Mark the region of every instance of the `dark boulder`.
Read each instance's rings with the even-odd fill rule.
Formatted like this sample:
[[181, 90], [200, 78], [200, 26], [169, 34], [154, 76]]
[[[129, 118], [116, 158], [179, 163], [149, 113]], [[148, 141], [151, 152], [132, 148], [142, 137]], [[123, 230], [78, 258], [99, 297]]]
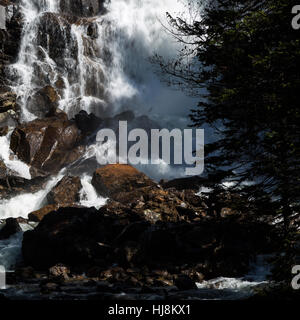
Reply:
[[9, 238], [13, 235], [17, 233], [22, 231], [21, 226], [20, 228], [19, 224], [16, 219], [12, 218], [8, 218], [7, 220], [6, 218], [6, 222], [4, 226], [0, 231], [0, 240], [8, 239]]
[[103, 260], [112, 249], [102, 245], [117, 234], [112, 230], [113, 224], [110, 219], [106, 220], [95, 208], [61, 208], [48, 214], [47, 214], [35, 229], [24, 233], [22, 248], [23, 257], [26, 265], [30, 265], [38, 269], [48, 268], [58, 263], [66, 264], [70, 266], [80, 267], [82, 265], [95, 265], [98, 258]]
[[101, 119], [96, 116], [92, 113], [88, 114], [86, 111], [82, 110], [76, 115], [75, 116], [75, 122], [78, 128], [81, 130], [82, 134], [87, 135], [94, 133], [100, 125], [102, 121]]
[[197, 289], [197, 287], [194, 281], [189, 277], [185, 275], [180, 275], [175, 279], [174, 283], [177, 288], [182, 291], [187, 290], [193, 290]]
[[173, 188], [180, 191], [185, 190], [194, 190], [195, 192], [199, 191], [200, 185], [201, 187], [202, 182], [201, 178], [197, 176], [192, 176], [194, 177], [180, 178], [168, 181], [161, 181], [161, 186], [166, 189], [171, 188]]
[[49, 204], [55, 204], [59, 205], [63, 204], [67, 205], [68, 204], [73, 204], [79, 201], [80, 195], [80, 191], [82, 187], [81, 181], [79, 177], [66, 176], [60, 181], [59, 181], [57, 185], [51, 190], [47, 196], [47, 201], [48, 199]]
[[44, 117], [48, 114], [53, 114], [58, 106], [59, 97], [56, 91], [53, 87], [49, 86], [45, 86], [45, 87], [36, 92], [33, 96], [29, 98], [27, 106], [28, 110], [33, 114], [39, 118], [43, 118]]

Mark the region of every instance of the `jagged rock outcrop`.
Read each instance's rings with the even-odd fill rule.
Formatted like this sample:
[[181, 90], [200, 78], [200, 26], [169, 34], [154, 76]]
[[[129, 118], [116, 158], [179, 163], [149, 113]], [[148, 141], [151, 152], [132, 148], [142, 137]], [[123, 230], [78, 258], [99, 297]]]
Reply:
[[44, 207], [29, 214], [28, 217], [29, 221], [38, 222], [40, 222], [45, 216], [51, 212], [52, 212], [58, 209], [59, 207], [60, 206], [56, 204], [52, 204]]
[[272, 244], [269, 237], [270, 231], [270, 226], [260, 223], [245, 222], [241, 223], [234, 217], [211, 221], [207, 219], [195, 220], [189, 223], [183, 222], [164, 223], [160, 222], [153, 225], [128, 207], [114, 203], [109, 212], [109, 205], [98, 210], [94, 208], [61, 208], [46, 215], [35, 229], [24, 233], [22, 249], [25, 264], [38, 269], [46, 269], [58, 263], [63, 263], [78, 270], [85, 271], [97, 266], [101, 268], [116, 263], [125, 267], [137, 267], [146, 266], [152, 269], [174, 268], [183, 266], [187, 269], [193, 269], [204, 277], [209, 278], [220, 276], [241, 276], [247, 272], [250, 260], [257, 253], [271, 249]]
[[65, 176], [49, 193], [47, 196], [48, 203], [51, 204], [63, 205], [62, 204], [68, 205], [73, 204], [79, 201], [80, 195], [80, 191], [82, 188], [80, 177]]
[[14, 1], [0, 0], [0, 6], [4, 7], [3, 12], [5, 20], [5, 28], [0, 28], [0, 44], [1, 42], [0, 51], [0, 85], [6, 85], [6, 77], [5, 70], [7, 65], [14, 62], [16, 59], [18, 54], [21, 41], [21, 36], [23, 25], [23, 18], [19, 6]]
[[16, 124], [18, 120], [19, 114], [19, 107], [16, 100], [16, 95], [15, 93], [11, 91], [11, 89], [5, 86], [0, 86], [0, 125], [3, 126], [11, 126]]
[[116, 164], [114, 165], [108, 165], [104, 167], [100, 168], [95, 172], [93, 176], [92, 183], [96, 190], [100, 195], [114, 199], [119, 193], [124, 192], [131, 192], [137, 189], [149, 186], [155, 186], [156, 184], [149, 178], [144, 174], [139, 171], [133, 167], [129, 165]]
[[[71, 24], [63, 17], [53, 13], [48, 12], [43, 14], [40, 18], [40, 22], [38, 26], [39, 30], [38, 31], [37, 44], [46, 49], [50, 58], [55, 61], [58, 67], [62, 68], [66, 68], [67, 66], [65, 62], [66, 57], [69, 59], [77, 60], [77, 54], [78, 50], [77, 41], [72, 37], [71, 28]], [[69, 68], [70, 74], [74, 74], [74, 70], [70, 69]], [[41, 58], [43, 58], [43, 54], [41, 51]], [[74, 65], [73, 63], [68, 65]]]
[[10, 146], [12, 151], [19, 157], [19, 159], [38, 170], [48, 173], [56, 172], [64, 166], [77, 160], [82, 155], [84, 148], [79, 145], [80, 139], [79, 131], [74, 122], [68, 120], [65, 114], [61, 113], [54, 117], [42, 119], [38, 119], [19, 126], [12, 133]]
[[39, 118], [43, 118], [47, 115], [52, 114], [54, 113], [58, 106], [59, 96], [56, 91], [52, 86], [45, 86], [34, 94], [31, 98], [30, 96], [27, 106], [27, 109], [33, 114]]
[[17, 1], [0, 0], [1, 11], [4, 24], [0, 29], [0, 101], [0, 126], [13, 126], [18, 120], [18, 114], [19, 108], [16, 102], [16, 94], [6, 85], [10, 84], [7, 78], [7, 66], [16, 61], [18, 54], [21, 41], [21, 36], [23, 25], [23, 18], [19, 7], [16, 3]]

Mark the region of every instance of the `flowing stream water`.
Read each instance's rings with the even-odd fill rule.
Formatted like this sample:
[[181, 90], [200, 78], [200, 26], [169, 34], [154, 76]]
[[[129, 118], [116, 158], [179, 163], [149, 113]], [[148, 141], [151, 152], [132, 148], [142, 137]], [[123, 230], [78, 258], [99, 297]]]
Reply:
[[[98, 116], [111, 115], [130, 109], [138, 115], [146, 114], [165, 123], [172, 123], [172, 127], [184, 127], [187, 123], [186, 116], [191, 108], [195, 106], [196, 100], [163, 85], [153, 71], [148, 58], [155, 52], [169, 58], [179, 49], [179, 45], [164, 29], [166, 11], [176, 14], [185, 10], [183, 2], [172, 0], [110, 0], [105, 5], [107, 10], [106, 14], [84, 19], [79, 23], [70, 26], [60, 12], [58, 0], [20, 0], [25, 20], [20, 50], [17, 62], [10, 67], [10, 73], [13, 80], [12, 88], [17, 94], [22, 114], [22, 121], [27, 122], [38, 118], [32, 107], [32, 98], [36, 92], [46, 85], [57, 87], [60, 82], [59, 107], [71, 118], [81, 110], [92, 112]], [[27, 218], [29, 213], [39, 209], [45, 204], [47, 194], [60, 180], [65, 175], [63, 171], [48, 180], [45, 188], [35, 193], [20, 194], [10, 199], [0, 199], [0, 219], [11, 217], [20, 217]], [[257, 277], [238, 279], [221, 278], [198, 284], [199, 291], [197, 295], [204, 299], [210, 295], [219, 298], [228, 297], [229, 293], [240, 295], [250, 294], [251, 288], [265, 281], [267, 267], [261, 260], [257, 264], [262, 267], [258, 273], [263, 276], [257, 282]], [[16, 175], [27, 179], [31, 178], [29, 167], [12, 155], [9, 148], [10, 137], [13, 127], [5, 137], [0, 137], [0, 155], [6, 165]], [[0, 264], [10, 269], [20, 258], [22, 231], [8, 240], [0, 241]], [[100, 208], [107, 200], [98, 196], [91, 183], [91, 176], [85, 173], [81, 179], [83, 187], [80, 194], [80, 204]], [[53, 35], [58, 36], [57, 45], [64, 47], [58, 54], [53, 54]], [[41, 39], [41, 31], [45, 29], [49, 31], [46, 39]], [[162, 167], [160, 173], [165, 173], [169, 168]], [[92, 27], [93, 36], [86, 36]], [[24, 231], [29, 227], [23, 226]]]

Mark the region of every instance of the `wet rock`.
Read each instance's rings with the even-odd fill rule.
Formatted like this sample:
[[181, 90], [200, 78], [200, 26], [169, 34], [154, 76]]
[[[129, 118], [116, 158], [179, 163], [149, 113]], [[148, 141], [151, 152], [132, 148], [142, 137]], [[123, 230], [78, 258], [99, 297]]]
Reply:
[[6, 136], [8, 132], [8, 126], [7, 126], [0, 128], [0, 136]]
[[62, 264], [56, 264], [56, 265], [48, 269], [50, 270], [48, 272], [50, 280], [51, 278], [58, 279], [67, 280], [69, 279], [70, 269], [66, 266]]
[[104, 167], [97, 170], [96, 171], [93, 176], [92, 183], [96, 190], [100, 195], [114, 199], [117, 194], [121, 192], [130, 192], [136, 189], [149, 186], [155, 186], [154, 182], [144, 174], [140, 172], [132, 166], [128, 165], [117, 164], [115, 165], [108, 165]]
[[82, 110], [75, 116], [75, 122], [77, 126], [81, 131], [84, 135], [88, 135], [95, 132], [101, 123], [103, 121], [92, 113], [88, 114], [86, 111]]
[[44, 217], [45, 216], [49, 213], [54, 211], [58, 209], [60, 207], [56, 204], [52, 204], [44, 207], [43, 208], [33, 212], [28, 215], [28, 217], [29, 221], [38, 222], [40, 222]]
[[63, 204], [68, 205], [78, 202], [80, 198], [80, 191], [82, 188], [80, 177], [65, 176], [49, 193], [47, 196], [47, 201], [48, 199], [49, 204], [56, 204], [58, 205]]
[[45, 87], [36, 92], [33, 96], [29, 98], [27, 106], [28, 110], [33, 114], [39, 118], [43, 118], [44, 117], [48, 114], [53, 114], [56, 109], [58, 106], [59, 97], [56, 91], [53, 87], [49, 86], [45, 86]]
[[185, 190], [194, 190], [195, 192], [199, 191], [199, 189], [202, 183], [202, 179], [201, 178], [197, 176], [192, 176], [194, 177], [182, 178], [176, 179], [168, 181], [161, 181], [161, 186], [166, 189], [171, 188], [175, 188], [175, 189], [180, 191]]
[[107, 242], [117, 232], [112, 230], [113, 227], [111, 219], [106, 219], [93, 208], [61, 208], [56, 211], [52, 212], [45, 216], [38, 226], [32, 231], [28, 231], [24, 233], [22, 248], [23, 257], [26, 264], [37, 268], [48, 268], [58, 263], [63, 263], [72, 266], [78, 267], [81, 265], [94, 265], [97, 259], [105, 259], [106, 255], [112, 251], [110, 247], [99, 245]]
[[21, 281], [24, 280], [32, 279], [36, 277], [36, 273], [34, 269], [32, 267], [28, 266], [29, 267], [20, 267], [15, 270], [15, 273], [16, 277], [20, 279]]
[[0, 180], [5, 180], [7, 178], [7, 174], [8, 170], [5, 164], [1, 159], [0, 161]]
[[0, 49], [0, 63], [13, 63], [17, 56], [19, 49], [21, 41], [21, 34], [23, 26], [23, 19], [19, 5], [15, 4], [11, 1], [6, 1], [2, 0], [0, 5], [5, 7], [5, 29], [0, 28], [0, 42], [3, 44]]
[[[47, 13], [43, 14], [40, 18], [39, 29], [37, 41], [37, 44], [46, 49], [51, 59], [54, 60], [59, 67], [64, 68], [69, 67], [65, 62], [65, 57], [68, 56], [68, 58], [76, 61], [78, 48], [77, 43], [72, 37], [71, 28], [71, 24], [63, 17], [53, 13]], [[70, 74], [74, 73], [74, 70], [69, 69]], [[41, 51], [41, 59], [44, 59], [43, 54]]]
[[13, 126], [18, 121], [18, 117], [19, 107], [16, 102], [16, 94], [10, 91], [7, 91], [3, 93], [0, 93], [0, 124], [4, 126]]
[[2, 181], [0, 177], [0, 195], [2, 199], [9, 199], [18, 195], [26, 193], [35, 193], [39, 191], [44, 187], [47, 182], [47, 177], [34, 177], [30, 180], [15, 176], [15, 173], [8, 168], [6, 172], [6, 178], [4, 175]]
[[129, 265], [134, 264], [138, 264], [139, 259], [141, 251], [141, 247], [139, 243], [132, 241], [130, 241], [126, 243], [122, 245], [122, 246], [118, 252], [119, 262], [120, 260], [121, 265], [125, 265], [127, 264]]
[[197, 287], [194, 281], [187, 276], [184, 275], [180, 275], [175, 279], [174, 283], [176, 287], [180, 290], [192, 290], [197, 289]]
[[221, 214], [220, 214], [222, 218], [229, 216], [236, 214], [237, 214], [237, 211], [230, 208], [222, 208], [221, 210]]
[[118, 212], [119, 213], [125, 214], [130, 212], [140, 218], [140, 220], [145, 220], [153, 224], [157, 223], [158, 221], [173, 222], [179, 221], [180, 217], [177, 209], [181, 202], [178, 198], [167, 192], [155, 186], [152, 187], [139, 188], [131, 192], [124, 192], [118, 193], [113, 196], [116, 201], [109, 201], [106, 206], [105, 206], [99, 210], [109, 214]]
[[[50, 173], [56, 172], [63, 167], [75, 160], [80, 156], [80, 152], [77, 151], [79, 136], [79, 130], [73, 122], [57, 117], [51, 117], [53, 118], [39, 119], [18, 126], [11, 135], [10, 149], [19, 157], [19, 159], [39, 170]], [[74, 152], [74, 156], [70, 158], [70, 157]]]
[[73, 15], [81, 17], [90, 17], [98, 15], [101, 12], [103, 12], [104, 6], [103, 8], [104, 0], [60, 0], [60, 10], [65, 14]]
[[4, 226], [0, 231], [0, 240], [8, 239], [9, 238], [13, 235], [17, 233], [22, 231], [22, 230], [19, 224], [16, 219], [12, 218], [8, 218], [7, 220], [6, 218], [6, 222]]
[[40, 289], [42, 294], [50, 294], [52, 292], [56, 292], [61, 290], [60, 285], [60, 284], [53, 282], [48, 282], [44, 283], [41, 283], [40, 285]]

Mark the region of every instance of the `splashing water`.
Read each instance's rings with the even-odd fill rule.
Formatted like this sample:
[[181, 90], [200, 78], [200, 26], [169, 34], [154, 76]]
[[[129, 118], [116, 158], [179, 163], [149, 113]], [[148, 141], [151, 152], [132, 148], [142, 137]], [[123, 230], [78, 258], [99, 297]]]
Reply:
[[212, 290], [211, 292], [212, 294], [211, 299], [220, 300], [244, 299], [253, 295], [255, 288], [269, 284], [269, 282], [267, 279], [271, 272], [271, 265], [267, 262], [272, 255], [258, 255], [255, 261], [250, 264], [250, 270], [248, 274], [241, 278], [234, 278], [220, 277], [199, 283], [197, 283], [197, 286], [200, 291], [200, 296], [202, 289], [206, 294], [206, 290]]
[[[29, 106], [32, 95], [44, 86], [49, 85], [56, 87], [58, 82], [62, 83], [63, 89], [58, 90], [60, 95], [59, 108], [67, 112], [71, 118], [82, 109], [97, 115], [110, 114], [122, 111], [126, 109], [132, 109], [138, 114], [146, 113], [161, 120], [161, 113], [165, 119], [172, 119], [181, 122], [188, 112], [195, 104], [195, 100], [187, 97], [182, 93], [174, 91], [161, 84], [159, 80], [154, 74], [148, 58], [155, 52], [169, 58], [177, 53], [179, 45], [165, 29], [167, 11], [174, 13], [184, 12], [185, 6], [181, 1], [167, 0], [114, 0], [106, 2], [107, 14], [90, 18], [81, 19], [69, 28], [68, 22], [61, 16], [57, 0], [51, 0], [39, 2], [35, 0], [21, 0], [26, 23], [24, 28], [22, 42], [18, 60], [11, 68], [11, 72], [14, 76], [13, 90], [18, 94], [22, 108], [23, 118], [26, 122], [37, 117], [31, 112]], [[45, 20], [49, 12], [56, 16], [50, 20], [55, 26], [55, 35], [63, 38], [54, 42], [54, 44], [61, 47], [60, 41], [67, 43], [67, 47], [62, 47], [61, 58], [53, 54], [53, 34], [48, 34], [47, 45], [40, 40], [41, 26], [50, 22]], [[88, 29], [91, 25], [96, 33], [92, 36], [88, 36]]]
[[[4, 136], [0, 137], [0, 159], [2, 158], [3, 161], [8, 169], [10, 169], [14, 175], [30, 180], [31, 178], [30, 169], [28, 165], [17, 159], [17, 157], [11, 152], [10, 147], [10, 139], [12, 132], [11, 130], [6, 136]], [[1, 210], [0, 212], [0, 217], [1, 215]]]
[[98, 195], [96, 191], [91, 183], [92, 179], [92, 177], [86, 174], [81, 178], [82, 189], [80, 193], [80, 199], [79, 204], [86, 207], [94, 207], [98, 209], [104, 205], [105, 205], [107, 199], [104, 198]]
[[63, 177], [63, 171], [56, 176], [50, 179], [47, 183], [45, 188], [35, 193], [27, 193], [18, 195], [8, 200], [0, 200], [0, 215], [1, 219], [5, 219], [11, 217], [16, 218], [21, 217], [26, 219], [31, 212], [38, 210], [43, 207], [45, 200], [46, 196], [50, 191]]

